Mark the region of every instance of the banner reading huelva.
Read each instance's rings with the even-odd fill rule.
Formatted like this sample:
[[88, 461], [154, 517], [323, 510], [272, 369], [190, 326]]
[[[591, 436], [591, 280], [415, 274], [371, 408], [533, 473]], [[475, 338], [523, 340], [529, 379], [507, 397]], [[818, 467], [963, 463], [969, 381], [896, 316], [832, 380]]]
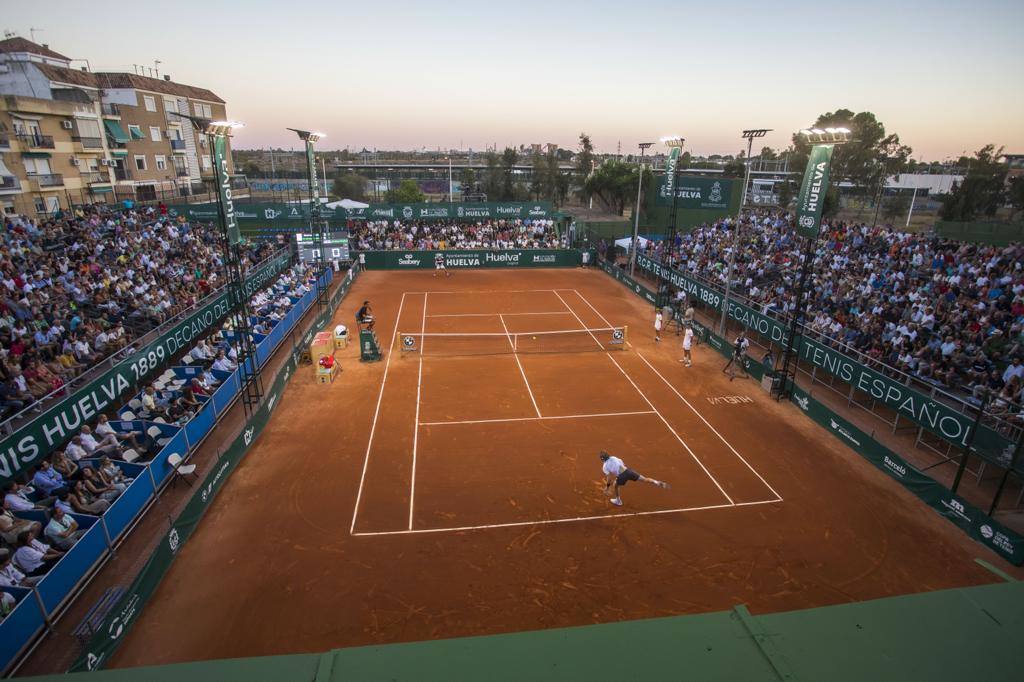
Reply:
[[797, 230], [799, 234], [811, 239], [817, 239], [819, 235], [824, 202], [828, 187], [830, 164], [834, 145], [816, 145], [812, 147], [797, 201]]
[[224, 216], [229, 244], [238, 244], [241, 240], [239, 226], [236, 218], [232, 195], [231, 180], [227, 164], [226, 145], [226, 137], [219, 135], [213, 135], [212, 151], [213, 155], [213, 162], [217, 170], [218, 190], [224, 209]]

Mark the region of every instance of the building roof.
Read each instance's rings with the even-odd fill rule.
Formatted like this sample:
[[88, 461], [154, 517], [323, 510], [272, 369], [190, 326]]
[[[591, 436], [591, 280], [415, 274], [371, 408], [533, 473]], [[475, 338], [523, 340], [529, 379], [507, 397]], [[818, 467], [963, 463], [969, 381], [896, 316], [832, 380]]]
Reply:
[[225, 101], [208, 89], [187, 85], [165, 80], [126, 73], [96, 73], [102, 88], [131, 88], [220, 103]]
[[31, 41], [21, 37], [16, 36], [0, 41], [0, 52], [7, 53], [19, 53], [24, 52], [66, 61], [71, 59], [50, 49], [46, 46], [37, 44]]
[[225, 102], [210, 90], [160, 79], [146, 77], [134, 74], [112, 72], [94, 73], [46, 64], [34, 64], [44, 75], [52, 81], [83, 87], [100, 89], [121, 88], [136, 89], [220, 103]]

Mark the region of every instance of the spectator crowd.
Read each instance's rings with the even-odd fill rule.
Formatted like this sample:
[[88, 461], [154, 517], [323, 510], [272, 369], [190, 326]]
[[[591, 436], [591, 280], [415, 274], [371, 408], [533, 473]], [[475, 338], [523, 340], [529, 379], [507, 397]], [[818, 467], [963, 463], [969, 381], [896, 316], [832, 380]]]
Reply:
[[390, 220], [368, 221], [358, 225], [351, 230], [350, 241], [359, 250], [476, 249], [555, 249], [568, 247], [567, 237], [558, 235], [552, 220], [544, 219], [511, 220], [487, 220], [470, 223], [449, 221], [408, 221]]
[[[953, 241], [891, 228], [831, 220], [816, 246], [811, 277], [805, 287], [809, 297], [805, 320], [828, 343], [862, 354], [862, 361], [892, 368], [976, 401], [991, 390], [993, 411], [1020, 414], [1024, 373], [1024, 245], [994, 246]], [[765, 314], [788, 314], [796, 308], [795, 294], [802, 257], [802, 241], [794, 229], [793, 216], [784, 213], [759, 211], [744, 215], [735, 257], [732, 291]], [[651, 257], [724, 288], [736, 224], [735, 219], [725, 219], [669, 241], [646, 243], [646, 251]]]
[[[219, 231], [210, 225], [189, 223], [182, 217], [173, 218], [153, 208], [127, 209], [92, 206], [40, 220], [5, 217], [0, 242], [0, 416], [8, 417], [60, 388], [95, 363], [121, 349], [151, 329], [186, 310], [221, 284], [222, 256]], [[243, 268], [260, 261], [270, 253], [270, 245], [248, 247], [243, 254]]]

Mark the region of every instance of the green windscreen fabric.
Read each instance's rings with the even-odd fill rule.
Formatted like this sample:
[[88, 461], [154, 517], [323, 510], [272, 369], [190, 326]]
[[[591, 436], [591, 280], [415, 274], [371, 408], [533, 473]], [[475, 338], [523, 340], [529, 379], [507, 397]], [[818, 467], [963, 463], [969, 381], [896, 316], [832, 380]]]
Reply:
[[129, 137], [128, 136], [121, 127], [119, 121], [109, 120], [103, 120], [108, 134], [115, 142], [123, 144], [129, 142]]
[[21, 153], [22, 157], [27, 158], [50, 158], [51, 154], [47, 152], [37, 152], [27, 151]]

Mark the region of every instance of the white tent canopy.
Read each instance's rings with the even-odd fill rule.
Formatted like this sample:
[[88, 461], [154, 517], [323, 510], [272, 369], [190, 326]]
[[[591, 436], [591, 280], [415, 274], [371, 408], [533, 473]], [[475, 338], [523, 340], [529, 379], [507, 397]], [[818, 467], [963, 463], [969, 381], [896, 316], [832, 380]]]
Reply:
[[340, 207], [346, 209], [368, 208], [369, 204], [349, 199], [342, 199], [342, 200], [329, 203], [326, 204], [326, 207], [335, 209]]
[[[615, 245], [627, 250], [628, 251], [630, 249], [632, 241], [632, 236], [615, 240]], [[642, 236], [637, 236], [638, 242], [641, 248], [646, 248], [651, 241]]]

